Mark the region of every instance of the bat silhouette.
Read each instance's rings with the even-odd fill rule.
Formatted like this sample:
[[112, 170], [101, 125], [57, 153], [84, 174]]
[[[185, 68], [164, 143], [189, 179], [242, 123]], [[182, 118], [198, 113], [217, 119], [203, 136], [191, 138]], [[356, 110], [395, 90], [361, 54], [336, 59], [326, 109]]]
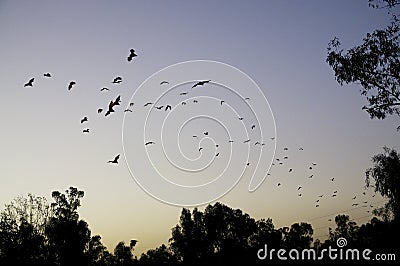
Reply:
[[99, 114], [104, 110], [101, 108], [99, 108], [97, 111], [98, 115]]
[[111, 91], [107, 88], [105, 87], [100, 90], [101, 91]]
[[89, 133], [89, 128], [85, 129], [84, 128], [83, 133]]
[[132, 102], [130, 102], [129, 105], [131, 107], [135, 104]]
[[108, 109], [106, 113], [105, 112], [105, 116], [107, 116], [111, 114], [112, 112], [116, 112], [115, 111], [113, 108], [114, 104], [113, 106], [113, 101], [111, 101], [108, 107]]
[[191, 87], [194, 88], [198, 86], [203, 86], [205, 84], [210, 82], [212, 80], [203, 80], [205, 81], [200, 81], [196, 83]]
[[49, 73], [44, 73], [43, 76], [49, 78], [51, 77], [51, 74]]
[[144, 108], [145, 107], [149, 105], [154, 104], [151, 102], [146, 102], [148, 103], [144, 104]]
[[88, 118], [86, 116], [82, 118], [80, 122], [81, 123], [87, 122], [88, 120]]
[[127, 59], [129, 62], [132, 61], [133, 57], [136, 57], [137, 55], [136, 53], [135, 55], [135, 50], [134, 49], [130, 49], [130, 53]]
[[159, 110], [160, 110], [165, 106], [161, 105], [163, 106], [157, 106], [153, 108], [155, 108]]
[[33, 86], [34, 78], [31, 78], [28, 82], [24, 84], [24, 87], [29, 87], [27, 86], [32, 87]]
[[171, 110], [171, 105], [167, 105], [165, 108], [165, 111], [169, 110], [167, 109]]
[[124, 112], [134, 112], [130, 109], [125, 109]]
[[118, 76], [115, 78], [114, 79], [112, 82], [112, 83], [117, 84], [121, 83], [122, 81], [122, 77]]
[[113, 160], [109, 160], [107, 163], [119, 164], [118, 163], [118, 161], [120, 157], [120, 154], [118, 154]]
[[68, 90], [71, 90], [72, 88], [76, 83], [75, 81], [71, 81], [68, 86]]
[[116, 101], [112, 101], [112, 99], [109, 104], [108, 109], [105, 115], [106, 116], [110, 115], [113, 112], [115, 112], [114, 108], [113, 110], [114, 106], [119, 105], [120, 105], [121, 100], [120, 96], [116, 96], [118, 97], [114, 100]]
[[146, 141], [145, 146], [155, 144], [155, 142], [151, 141], [148, 142], [147, 143]]
[[163, 81], [159, 84], [161, 85], [165, 84], [169, 84], [169, 82], [167, 81]]
[[178, 95], [187, 95], [189, 93], [185, 92], [182, 92]]

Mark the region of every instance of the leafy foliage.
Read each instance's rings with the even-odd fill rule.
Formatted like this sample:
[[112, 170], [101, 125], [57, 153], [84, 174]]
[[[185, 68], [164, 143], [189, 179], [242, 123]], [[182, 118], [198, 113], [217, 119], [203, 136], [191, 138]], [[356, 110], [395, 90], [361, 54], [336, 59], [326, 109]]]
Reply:
[[[376, 30], [369, 34], [368, 32], [361, 45], [353, 47], [345, 52], [341, 47], [341, 43], [337, 37], [330, 41], [328, 48], [328, 53], [326, 61], [332, 68], [336, 79], [340, 85], [352, 83], [361, 84], [361, 95], [365, 96], [369, 104], [362, 107], [369, 114], [371, 118], [384, 119], [388, 115], [395, 115], [400, 116], [400, 45], [399, 40], [400, 29], [399, 20], [396, 15], [392, 14], [392, 22], [385, 28]], [[393, 0], [375, 1], [369, 0], [370, 6], [377, 8], [382, 7], [383, 3], [389, 10], [399, 2]]]
[[376, 214], [380, 214], [386, 217], [386, 220], [388, 220], [390, 216], [389, 212], [393, 215], [393, 219], [399, 222], [400, 216], [400, 154], [393, 149], [390, 149], [384, 146], [384, 153], [373, 156], [372, 161], [375, 165], [371, 168], [367, 169], [366, 174], [366, 182], [367, 186], [371, 186], [371, 180], [374, 180], [375, 191], [380, 193], [383, 196], [388, 198], [389, 200], [384, 209], [377, 210]]
[[[383, 247], [394, 251], [398, 250], [398, 245], [392, 246], [396, 236], [392, 233], [399, 227], [393, 222], [374, 219], [360, 227], [346, 215], [339, 215], [335, 217], [336, 229], [329, 229], [329, 238], [324, 243], [316, 239], [312, 248], [313, 228], [306, 222], [295, 223], [288, 227], [276, 228], [270, 218], [257, 221], [239, 209], [233, 209], [220, 203], [209, 205], [202, 211], [183, 208], [178, 224], [172, 229], [169, 247], [163, 244], [142, 254], [139, 259], [133, 257], [133, 252], [138, 240], [132, 240], [127, 244], [121, 240], [111, 254], [103, 244], [99, 235], [92, 236], [88, 224], [79, 218], [78, 208], [84, 193], [71, 186], [65, 193], [53, 192], [53, 203], [49, 205], [44, 198], [29, 195], [27, 199], [19, 197], [0, 212], [0, 265], [61, 265], [110, 266], [156, 265], [244, 265], [265, 263], [257, 258], [257, 251], [266, 244], [271, 249], [304, 249], [313, 248], [317, 252], [330, 245], [334, 247], [338, 237], [345, 237], [352, 247], [376, 248], [378, 250]], [[392, 151], [387, 152], [392, 157], [396, 157]], [[281, 262], [273, 259], [274, 264]], [[381, 157], [376, 161], [382, 161]]]

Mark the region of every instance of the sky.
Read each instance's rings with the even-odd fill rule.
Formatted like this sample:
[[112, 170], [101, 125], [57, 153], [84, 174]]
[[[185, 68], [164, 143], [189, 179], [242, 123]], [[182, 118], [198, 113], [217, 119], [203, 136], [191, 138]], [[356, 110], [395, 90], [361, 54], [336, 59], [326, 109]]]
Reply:
[[[369, 221], [371, 207], [360, 207], [366, 200], [368, 205], [381, 206], [385, 200], [364, 187], [365, 170], [372, 166], [371, 158], [386, 146], [399, 150], [398, 117], [389, 117], [384, 120], [373, 120], [360, 108], [367, 103], [356, 84], [340, 86], [335, 80], [333, 72], [325, 61], [329, 41], [337, 35], [346, 49], [359, 44], [366, 33], [387, 25], [389, 19], [385, 11], [369, 8], [366, 1], [84, 1], [0, 1], [0, 78], [0, 124], [0, 207], [18, 196], [30, 193], [50, 199], [52, 190], [64, 191], [72, 185], [86, 192], [79, 212], [82, 219], [88, 222], [93, 235], [100, 234], [105, 245], [112, 251], [119, 241], [139, 240], [135, 251], [137, 255], [168, 241], [184, 203], [221, 202], [233, 208], [239, 208], [256, 219], [271, 217], [276, 227], [289, 226], [294, 222], [306, 221], [313, 225], [315, 238], [325, 239], [335, 214], [346, 213], [359, 224]], [[208, 184], [203, 193], [181, 195], [158, 185], [159, 179], [190, 186]], [[258, 170], [269, 174], [255, 191], [249, 192], [248, 188], [253, 173]], [[103, 116], [110, 101], [114, 101], [119, 94], [122, 102], [110, 116]], [[217, 189], [208, 183], [222, 176], [225, 181]], [[196, 80], [212, 80], [207, 84], [191, 89]], [[130, 62], [126, 61], [131, 48], [139, 55]], [[118, 154], [122, 154], [118, 164], [106, 163]], [[24, 87], [25, 82], [34, 77], [33, 87]], [[120, 84], [111, 83], [116, 76], [124, 78]], [[71, 90], [67, 89], [70, 80], [77, 83]], [[166, 104], [171, 104], [174, 110], [164, 111]], [[89, 121], [81, 124], [80, 120], [86, 115]], [[96, 113], [99, 107], [105, 110], [100, 114]], [[259, 139], [265, 146], [254, 144]], [[163, 79], [171, 83], [159, 85]], [[142, 106], [148, 101], [154, 102], [146, 107]], [[81, 132], [87, 128], [91, 129], [88, 134]], [[144, 147], [146, 141], [156, 142]], [[99, 91], [106, 86], [110, 91]], [[43, 77], [49, 71], [51, 78]], [[123, 112], [130, 107], [133, 112]]]

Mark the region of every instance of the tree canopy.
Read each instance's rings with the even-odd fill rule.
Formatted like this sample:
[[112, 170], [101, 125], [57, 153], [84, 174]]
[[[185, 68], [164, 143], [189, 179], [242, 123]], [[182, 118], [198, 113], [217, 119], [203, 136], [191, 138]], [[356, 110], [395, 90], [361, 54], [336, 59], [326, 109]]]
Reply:
[[376, 213], [382, 215], [388, 219], [393, 215], [393, 219], [399, 222], [400, 218], [400, 154], [395, 150], [384, 147], [384, 152], [380, 154], [373, 156], [372, 161], [375, 165], [371, 168], [367, 169], [366, 174], [366, 182], [367, 186], [373, 185], [371, 183], [372, 180], [376, 191], [378, 192], [383, 196], [389, 199], [384, 208], [378, 209]]
[[[172, 230], [168, 246], [163, 244], [142, 254], [139, 258], [133, 256], [134, 249], [138, 241], [132, 238], [127, 244], [121, 240], [111, 253], [102, 243], [100, 234], [92, 236], [88, 223], [79, 218], [78, 208], [85, 193], [71, 186], [65, 193], [56, 191], [52, 193], [53, 201], [49, 206], [45, 198], [28, 195], [28, 198], [19, 197], [6, 206], [0, 213], [0, 265], [49, 265], [122, 266], [145, 265], [241, 265], [268, 264], [272, 261], [260, 261], [256, 253], [267, 244], [270, 249], [284, 249], [291, 250], [314, 249], [316, 254], [329, 246], [336, 247], [336, 240], [340, 237], [345, 237], [351, 247], [360, 247], [391, 250], [398, 250], [398, 245], [394, 245], [397, 235], [392, 233], [398, 229], [394, 222], [372, 218], [371, 221], [360, 226], [350, 219], [348, 215], [337, 215], [335, 219], [336, 229], [329, 228], [329, 238], [323, 242], [317, 239], [312, 244], [314, 231], [311, 224], [304, 222], [294, 223], [289, 227], [275, 228], [271, 218], [256, 220], [239, 209], [235, 209], [218, 202], [213, 205], [209, 205], [203, 210], [183, 208], [178, 223]], [[275, 258], [272, 263], [282, 263]], [[394, 153], [390, 151], [388, 155], [395, 157]]]
[[[329, 42], [328, 49], [328, 53], [326, 61], [334, 71], [335, 78], [340, 85], [352, 83], [361, 85], [361, 95], [365, 96], [368, 103], [362, 107], [372, 118], [383, 119], [388, 115], [395, 115], [400, 116], [400, 31], [399, 18], [392, 12], [392, 8], [399, 4], [399, 2], [391, 0], [374, 1], [370, 0], [369, 3], [372, 8], [387, 8], [392, 16], [391, 23], [383, 29], [377, 29], [371, 33], [367, 33], [361, 44], [345, 51], [341, 48], [341, 42], [337, 36]], [[396, 129], [400, 130], [400, 126]]]

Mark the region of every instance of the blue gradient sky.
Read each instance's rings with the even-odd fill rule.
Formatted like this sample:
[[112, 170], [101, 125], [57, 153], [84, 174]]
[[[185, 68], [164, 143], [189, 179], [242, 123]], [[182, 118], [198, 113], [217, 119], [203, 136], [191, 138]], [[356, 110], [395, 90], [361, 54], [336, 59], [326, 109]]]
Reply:
[[[288, 226], [294, 222], [305, 221], [311, 222], [315, 229], [314, 238], [324, 238], [332, 224], [328, 219], [345, 211], [360, 224], [371, 218], [364, 208], [352, 209], [352, 197], [378, 205], [383, 203], [379, 196], [373, 198], [370, 189], [363, 195], [365, 169], [371, 166], [370, 157], [382, 151], [384, 145], [399, 149], [399, 134], [395, 129], [400, 122], [398, 118], [390, 117], [383, 121], [372, 120], [361, 108], [366, 102], [359, 94], [359, 88], [354, 85], [340, 87], [334, 79], [333, 72], [325, 62], [327, 44], [335, 35], [341, 39], [345, 48], [359, 44], [366, 33], [387, 24], [388, 18], [385, 11], [371, 9], [365, 1], [100, 1], [0, 1], [0, 75], [1, 79], [0, 102], [0, 181], [0, 206], [8, 203], [17, 196], [31, 193], [49, 198], [53, 190], [64, 190], [73, 185], [85, 191], [80, 214], [89, 224], [93, 234], [99, 234], [111, 251], [120, 240], [139, 239], [136, 254], [167, 242], [171, 229], [178, 221], [181, 208], [164, 204], [147, 195], [132, 179], [123, 161], [117, 166], [104, 163], [122, 151], [121, 132], [123, 112], [116, 112], [107, 119], [96, 114], [96, 110], [120, 94], [125, 105], [137, 87], [148, 77], [160, 69], [179, 62], [197, 59], [215, 60], [229, 64], [247, 73], [260, 87], [270, 103], [277, 126], [277, 157], [290, 156], [284, 166], [271, 168], [271, 175], [256, 192], [249, 193], [247, 189], [249, 178], [244, 178], [235, 189], [219, 200], [232, 207], [241, 209], [257, 219], [271, 217], [276, 227]], [[84, 135], [79, 121], [85, 115], [89, 117], [90, 134]], [[126, 60], [130, 48], [134, 48], [139, 55], [130, 64]], [[308, 179], [310, 162], [316, 162], [313, 179]], [[22, 86], [32, 77], [36, 78], [33, 89]], [[110, 83], [116, 75], [125, 79], [117, 86]], [[319, 208], [315, 208], [315, 201], [320, 194], [325, 194]], [[78, 83], [71, 92], [67, 90], [68, 82], [74, 80]], [[51, 79], [42, 78], [45, 71], [54, 74]], [[303, 185], [302, 197], [298, 197], [296, 188]], [[108, 87], [112, 91], [100, 93], [101, 87]], [[339, 191], [336, 198], [329, 197], [335, 189]]]

